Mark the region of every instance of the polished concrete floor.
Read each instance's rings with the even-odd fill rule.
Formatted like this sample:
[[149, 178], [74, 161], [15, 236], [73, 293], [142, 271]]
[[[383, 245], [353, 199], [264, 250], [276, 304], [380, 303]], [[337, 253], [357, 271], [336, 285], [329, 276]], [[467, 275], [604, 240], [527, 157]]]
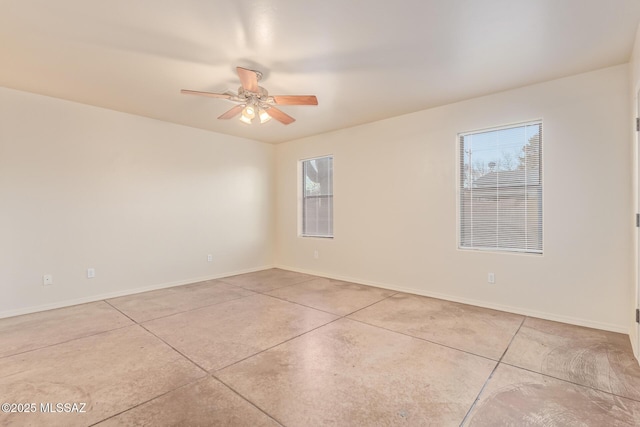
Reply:
[[0, 403], [13, 403], [9, 413], [0, 412], [1, 426], [145, 425], [152, 426], [259, 426], [263, 425], [308, 426], [332, 425], [347, 426], [407, 425], [422, 426], [640, 426], [640, 369], [625, 335], [584, 328], [423, 297], [274, 269], [0, 320]]

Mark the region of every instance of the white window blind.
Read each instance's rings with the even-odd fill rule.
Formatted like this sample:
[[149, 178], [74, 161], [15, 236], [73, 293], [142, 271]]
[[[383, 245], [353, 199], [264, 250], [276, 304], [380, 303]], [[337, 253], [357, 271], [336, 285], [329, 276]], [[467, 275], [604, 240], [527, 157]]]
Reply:
[[542, 122], [538, 121], [506, 127], [467, 133], [459, 135], [460, 152], [459, 221], [460, 248], [542, 253], [543, 244], [542, 213]]
[[330, 156], [302, 161], [302, 236], [328, 237], [333, 237], [333, 158]]

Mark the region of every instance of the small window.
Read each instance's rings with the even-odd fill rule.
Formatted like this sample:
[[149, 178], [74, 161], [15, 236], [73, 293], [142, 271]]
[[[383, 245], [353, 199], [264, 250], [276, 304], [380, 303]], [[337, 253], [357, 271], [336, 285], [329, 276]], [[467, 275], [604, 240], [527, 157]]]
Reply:
[[327, 237], [333, 237], [333, 156], [328, 156], [302, 161], [302, 236]]
[[542, 121], [537, 121], [513, 126], [459, 134], [459, 163], [460, 167], [459, 200], [459, 247], [465, 249], [477, 249], [534, 253], [542, 253], [543, 243], [542, 212]]

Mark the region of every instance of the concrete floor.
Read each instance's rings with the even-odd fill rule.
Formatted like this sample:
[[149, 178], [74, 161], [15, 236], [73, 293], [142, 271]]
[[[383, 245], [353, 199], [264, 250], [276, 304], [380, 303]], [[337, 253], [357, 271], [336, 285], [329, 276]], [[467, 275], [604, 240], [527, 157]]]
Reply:
[[306, 426], [329, 425], [352, 426], [380, 425], [451, 426], [607, 426], [640, 425], [640, 369], [625, 335], [574, 326], [413, 295], [274, 269], [0, 320], [0, 403], [16, 403], [11, 409], [31, 413], [0, 413], [1, 426], [146, 425], [152, 426], [267, 425]]

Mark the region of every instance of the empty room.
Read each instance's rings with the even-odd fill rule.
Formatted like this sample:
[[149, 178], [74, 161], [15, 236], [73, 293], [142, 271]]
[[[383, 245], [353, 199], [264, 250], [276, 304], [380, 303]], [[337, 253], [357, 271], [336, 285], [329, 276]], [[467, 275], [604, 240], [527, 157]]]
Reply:
[[356, 0], [312, 2], [285, 0], [89, 1], [1, 0], [0, 15], [0, 426], [321, 426], [640, 426], [639, 198], [640, 2], [636, 0]]

